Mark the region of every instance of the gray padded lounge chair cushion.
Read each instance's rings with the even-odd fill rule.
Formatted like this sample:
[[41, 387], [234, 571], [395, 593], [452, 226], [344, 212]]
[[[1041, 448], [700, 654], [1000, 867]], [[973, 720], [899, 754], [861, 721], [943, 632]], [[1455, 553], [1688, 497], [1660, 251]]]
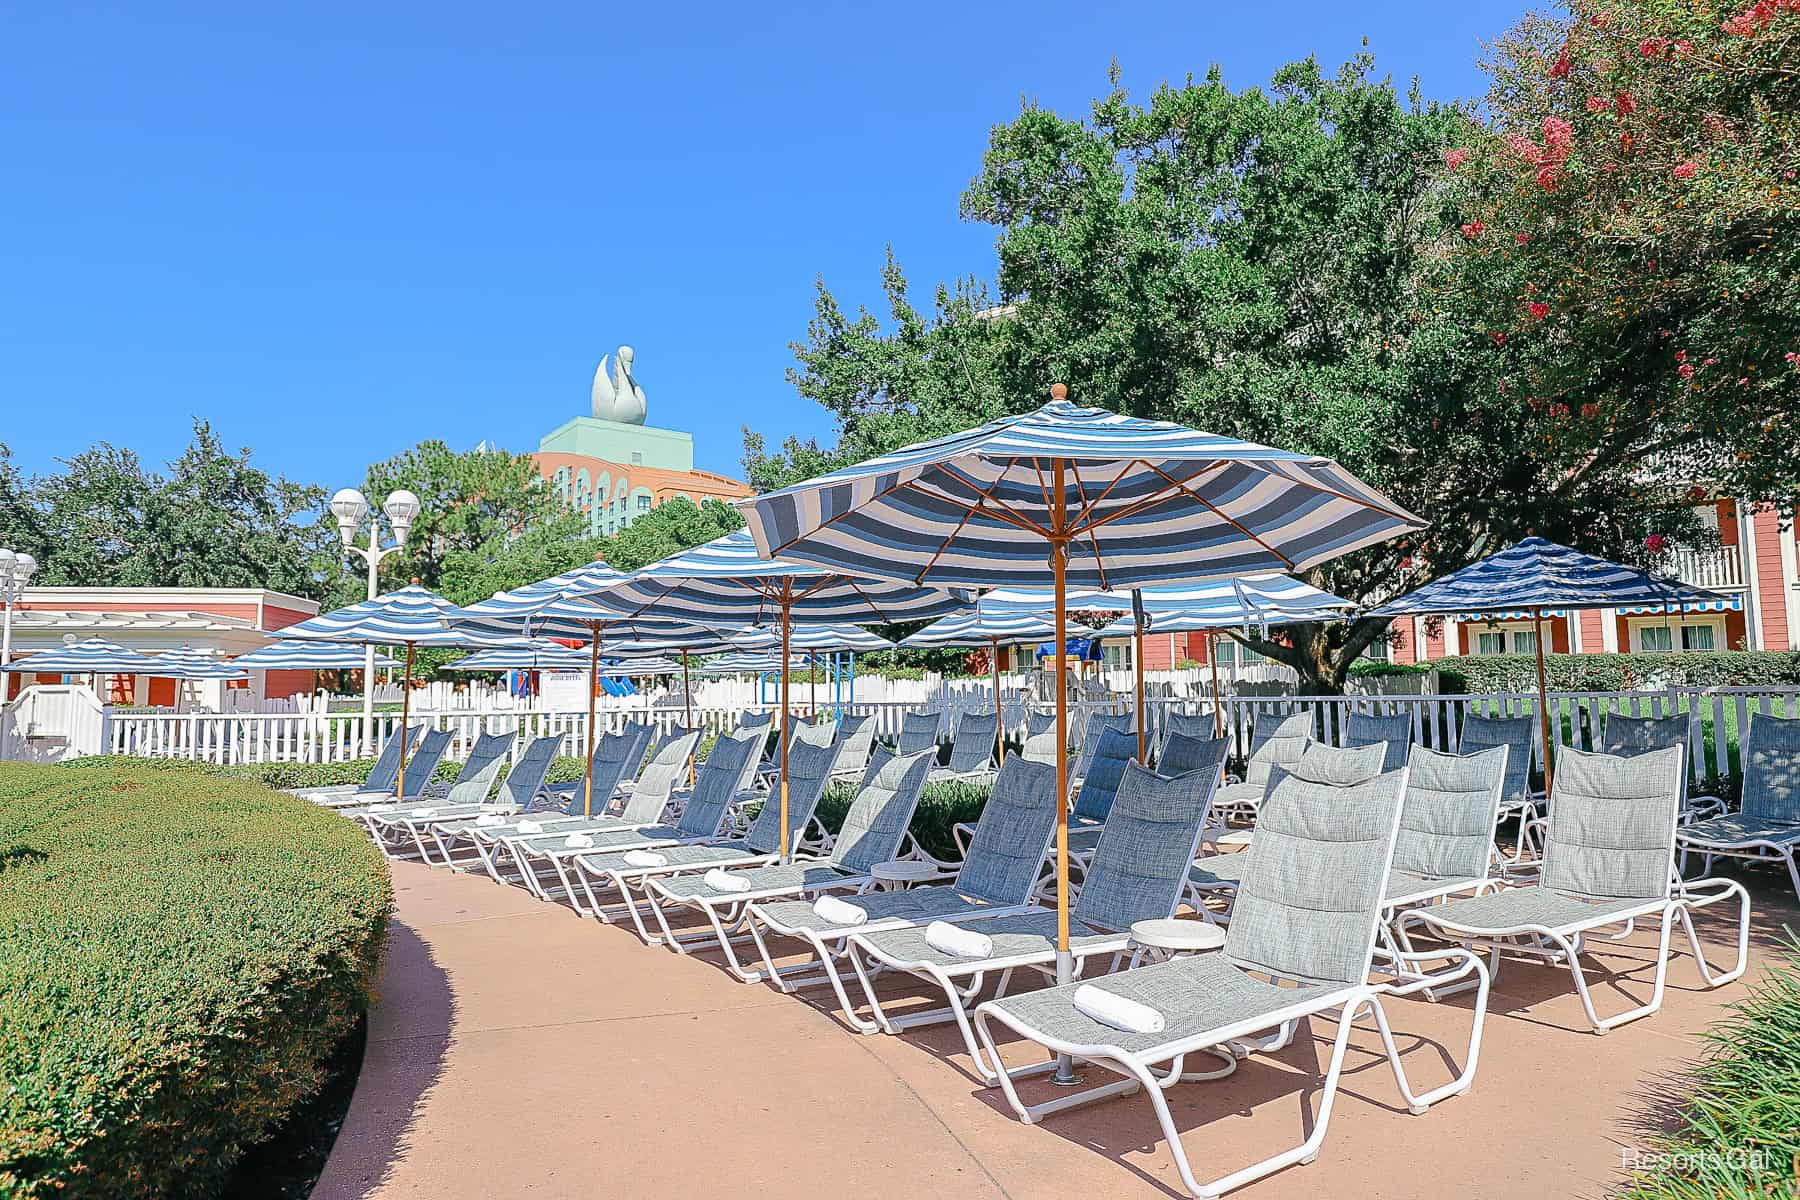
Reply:
[[1461, 879], [1486, 877], [1491, 860], [1500, 789], [1503, 785], [1509, 748], [1497, 747], [1466, 756], [1451, 755], [1417, 746], [1411, 750], [1409, 776], [1392, 871], [1426, 879]]
[[1303, 749], [1312, 741], [1313, 719], [1312, 714], [1303, 712], [1294, 714], [1278, 722], [1267, 716], [1259, 717], [1252, 741], [1252, 748], [1247, 760], [1243, 782], [1266, 787], [1273, 767], [1290, 765], [1299, 759]]
[[955, 879], [955, 890], [994, 904], [1013, 905], [1025, 903], [1039, 873], [1058, 815], [1055, 767], [1030, 761], [1010, 755], [997, 775], [993, 790], [981, 813], [966, 858]]
[[[835, 745], [817, 745], [798, 736], [788, 756], [788, 816], [790, 836], [804, 831], [811, 820], [829, 780], [839, 750]], [[766, 800], [746, 836], [746, 843], [753, 851], [763, 854], [781, 853], [781, 824], [779, 782]]]
[[1354, 713], [1347, 719], [1344, 739], [1346, 747], [1361, 747], [1380, 744], [1385, 746], [1385, 755], [1381, 769], [1384, 773], [1405, 767], [1412, 739], [1413, 718], [1407, 713], [1383, 716], [1359, 713]]
[[903, 757], [928, 749], [935, 753], [942, 714], [905, 712], [901, 718], [901, 728], [898, 740], [898, 754]]
[[1211, 737], [1209, 725], [1204, 736], [1196, 736], [1178, 732], [1170, 734], [1156, 765], [1157, 773], [1166, 776], [1176, 776], [1199, 770], [1220, 771], [1229, 750], [1228, 739]]
[[1088, 925], [1124, 932], [1136, 921], [1170, 917], [1183, 889], [1216, 784], [1216, 775], [1200, 771], [1174, 778], [1160, 776], [1134, 762], [1128, 764], [1072, 914]]
[[1565, 748], [1556, 764], [1541, 882], [1544, 889], [1593, 897], [1649, 899], [1668, 896], [1683, 760], [1681, 748], [1647, 752], [1632, 758], [1606, 756]]
[[1335, 786], [1288, 777], [1272, 787], [1259, 812], [1258, 828], [1235, 899], [1224, 953], [1230, 961], [1244, 967], [1306, 982], [1359, 983], [1366, 977], [1375, 928], [1397, 832], [1406, 772], [1394, 772], [1357, 785]]
[[1745, 820], [1772, 823], [1800, 822], [1800, 719], [1783, 719], [1760, 713], [1752, 715], [1743, 753], [1743, 785], [1740, 811]]
[[1100, 732], [1098, 742], [1088, 755], [1088, 766], [1073, 808], [1075, 818], [1103, 823], [1111, 808], [1127, 764], [1134, 759], [1136, 752], [1136, 734], [1106, 727]]
[[963, 715], [957, 722], [947, 765], [948, 771], [955, 774], [969, 774], [991, 768], [997, 745], [998, 715], [994, 713], [971, 713]]
[[[1605, 717], [1602, 733], [1595, 748], [1596, 752], [1616, 756], [1631, 757], [1652, 750], [1690, 746], [1690, 715], [1678, 713], [1665, 717], [1641, 717], [1612, 712]], [[1681, 804], [1685, 809], [1687, 797], [1686, 779], [1684, 774]]]
[[1466, 755], [1501, 745], [1509, 747], [1506, 781], [1502, 799], [1507, 808], [1516, 807], [1527, 800], [1535, 735], [1533, 718], [1528, 716], [1500, 718], [1468, 715], [1464, 721], [1459, 742], [1459, 753]]
[[745, 761], [754, 761], [758, 749], [754, 739], [725, 736], [717, 739], [699, 770], [693, 788], [686, 801], [679, 826], [685, 836], [712, 836], [720, 830], [743, 780]]
[[857, 874], [865, 874], [877, 864], [894, 859], [918, 803], [935, 751], [928, 750], [912, 755], [895, 756], [879, 769], [853, 802], [835, 843], [829, 860], [840, 869]]

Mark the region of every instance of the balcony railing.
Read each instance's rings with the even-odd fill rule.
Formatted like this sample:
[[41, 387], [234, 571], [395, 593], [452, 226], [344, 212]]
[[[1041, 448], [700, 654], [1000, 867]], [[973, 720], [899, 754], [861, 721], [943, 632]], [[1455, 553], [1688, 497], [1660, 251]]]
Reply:
[[1670, 553], [1666, 566], [1666, 571], [1682, 582], [1703, 588], [1718, 589], [1742, 588], [1745, 584], [1741, 548], [1737, 546], [1723, 546], [1714, 548], [1675, 547]]

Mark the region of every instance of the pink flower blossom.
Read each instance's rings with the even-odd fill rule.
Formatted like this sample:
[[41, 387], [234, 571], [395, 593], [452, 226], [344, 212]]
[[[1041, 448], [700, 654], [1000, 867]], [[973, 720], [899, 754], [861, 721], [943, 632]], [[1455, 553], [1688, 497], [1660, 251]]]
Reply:
[[1688, 358], [1688, 351], [1682, 348], [1675, 353], [1674, 358], [1677, 363], [1685, 363]]
[[1594, 402], [1587, 402], [1582, 405], [1581, 414], [1584, 419], [1592, 420], [1597, 418], [1600, 410], [1598, 404]]
[[1547, 303], [1533, 301], [1527, 304], [1527, 309], [1531, 317], [1536, 320], [1542, 320], [1548, 316], [1551, 308]]
[[1588, 96], [1585, 102], [1587, 112], [1597, 113], [1611, 110], [1611, 100], [1598, 96]]
[[1460, 148], [1449, 149], [1444, 156], [1445, 162], [1448, 168], [1453, 171], [1457, 170], [1469, 158], [1469, 151], [1465, 148]]
[[1570, 410], [1567, 404], [1559, 402], [1550, 405], [1550, 413], [1553, 418], [1560, 421], [1569, 419], [1570, 414]]
[[1527, 245], [1533, 238], [1532, 234], [1525, 232], [1519, 232], [1514, 235], [1514, 240], [1517, 245], [1522, 247]]
[[1684, 379], [1691, 379], [1695, 373], [1695, 367], [1691, 364], [1683, 363], [1677, 369], [1677, 373]]
[[1637, 110], [1637, 104], [1630, 94], [1624, 91], [1620, 91], [1616, 93], [1615, 104], [1615, 110], [1622, 115], [1627, 115]]
[[1690, 159], [1678, 165], [1671, 171], [1674, 178], [1680, 180], [1687, 180], [1695, 178], [1698, 172], [1698, 164]]
[[1645, 538], [1645, 547], [1652, 552], [1661, 552], [1668, 544], [1667, 536], [1660, 534], [1651, 534]]
[[1521, 134], [1515, 133], [1508, 135], [1506, 139], [1508, 147], [1518, 156], [1534, 163], [1541, 159], [1543, 154], [1542, 150], [1535, 142]]
[[1565, 42], [1549, 72], [1551, 78], [1560, 79], [1568, 78], [1571, 68], [1571, 64], [1568, 46]]
[[1504, 346], [1506, 339], [1506, 334], [1502, 331], [1490, 331], [1489, 336], [1495, 346]]
[[1638, 49], [1641, 56], [1645, 58], [1653, 58], [1661, 54], [1666, 45], [1663, 38], [1650, 38], [1641, 43]]
[[1555, 191], [1558, 179], [1558, 170], [1555, 165], [1546, 163], [1538, 168], [1535, 177], [1536, 184], [1544, 191]]
[[1543, 135], [1547, 146], [1553, 150], [1567, 150], [1572, 144], [1572, 126], [1567, 120], [1554, 116], [1546, 116], [1543, 121]]
[[1461, 226], [1461, 232], [1466, 239], [1473, 240], [1479, 238], [1486, 228], [1485, 224], [1478, 220], [1465, 223]]

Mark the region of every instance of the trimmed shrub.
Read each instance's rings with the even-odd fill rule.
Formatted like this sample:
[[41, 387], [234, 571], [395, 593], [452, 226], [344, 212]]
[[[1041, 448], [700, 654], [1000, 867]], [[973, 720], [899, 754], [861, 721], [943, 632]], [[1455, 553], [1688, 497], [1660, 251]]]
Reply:
[[1425, 663], [1401, 663], [1372, 660], [1360, 660], [1351, 665], [1349, 675], [1353, 677], [1394, 677], [1429, 674], [1440, 665], [1438, 660]]
[[[1545, 665], [1548, 685], [1552, 691], [1621, 691], [1663, 687], [1786, 686], [1800, 684], [1800, 652], [1774, 651], [1691, 651], [1683, 652], [1616, 654], [1546, 654]], [[1537, 683], [1535, 655], [1456, 656], [1429, 662], [1426, 666], [1438, 670], [1445, 691], [1473, 693], [1536, 691]]]
[[[952, 830], [955, 823], [978, 820], [992, 786], [956, 780], [927, 783], [911, 822], [910, 831], [927, 852], [940, 859], [954, 860], [959, 857]], [[817, 809], [818, 820], [834, 835], [839, 831], [856, 794], [853, 784], [835, 782], [824, 792]]]
[[321, 1086], [329, 1053], [368, 1005], [392, 898], [387, 871], [378, 852], [353, 824], [323, 809], [193, 764], [139, 762], [64, 767], [0, 764], [0, 1080], [0, 1196], [11, 1198], [208, 1196], [217, 1192], [240, 1155]]
[[[1706, 1032], [1707, 1049], [1674, 1116], [1673, 1133], [1657, 1139], [1654, 1148], [1662, 1156], [1617, 1193], [1624, 1200], [1709, 1200], [1714, 1197], [1760, 1197], [1792, 1194], [1795, 1162], [1800, 1162], [1800, 945], [1790, 932], [1787, 951], [1728, 1017]], [[1649, 1120], [1662, 1125], [1663, 1113], [1652, 1113]]]

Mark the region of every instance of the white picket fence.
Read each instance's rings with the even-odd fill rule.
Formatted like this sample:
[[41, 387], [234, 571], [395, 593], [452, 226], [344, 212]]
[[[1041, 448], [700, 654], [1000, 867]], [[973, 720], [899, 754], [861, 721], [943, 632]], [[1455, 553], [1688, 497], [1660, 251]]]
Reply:
[[[398, 725], [398, 713], [377, 713], [372, 745], [364, 746], [359, 714], [151, 714], [115, 714], [105, 728], [107, 753], [191, 759], [217, 763], [334, 762], [377, 754]], [[1742, 687], [1621, 692], [1564, 692], [1551, 695], [1552, 733], [1559, 743], [1590, 749], [1607, 713], [1664, 716], [1677, 711], [1691, 714], [1690, 761], [1696, 778], [1736, 770], [1735, 748], [1753, 713], [1800, 716], [1800, 689]], [[1241, 754], [1255, 725], [1303, 711], [1313, 713], [1316, 737], [1340, 745], [1350, 714], [1410, 715], [1416, 743], [1453, 748], [1463, 715], [1536, 715], [1536, 693], [1497, 693], [1480, 695], [1228, 696], [1221, 719]], [[565, 753], [578, 753], [585, 740], [586, 712], [477, 713], [413, 712], [413, 721], [453, 731], [451, 757], [461, 755], [482, 733], [509, 733], [521, 740], [551, 734], [565, 735]], [[905, 712], [937, 711], [945, 738], [963, 711], [991, 712], [992, 690], [958, 692], [926, 706], [891, 703], [845, 704], [844, 712], [874, 717], [880, 737], [896, 738]], [[648, 719], [664, 732], [688, 722], [710, 733], [734, 727], [744, 711], [770, 711], [768, 706], [623, 709], [599, 712], [596, 724], [601, 732], [619, 729], [627, 721]], [[1146, 703], [1147, 731], [1158, 738], [1169, 712], [1213, 714], [1210, 697], [1158, 699]], [[1071, 710], [1071, 743], [1078, 745], [1090, 712], [1127, 710], [1127, 700], [1076, 703]], [[1029, 708], [1022, 694], [1005, 695], [1002, 708], [1009, 733], [1018, 734]], [[837, 711], [821, 703], [824, 716]]]

